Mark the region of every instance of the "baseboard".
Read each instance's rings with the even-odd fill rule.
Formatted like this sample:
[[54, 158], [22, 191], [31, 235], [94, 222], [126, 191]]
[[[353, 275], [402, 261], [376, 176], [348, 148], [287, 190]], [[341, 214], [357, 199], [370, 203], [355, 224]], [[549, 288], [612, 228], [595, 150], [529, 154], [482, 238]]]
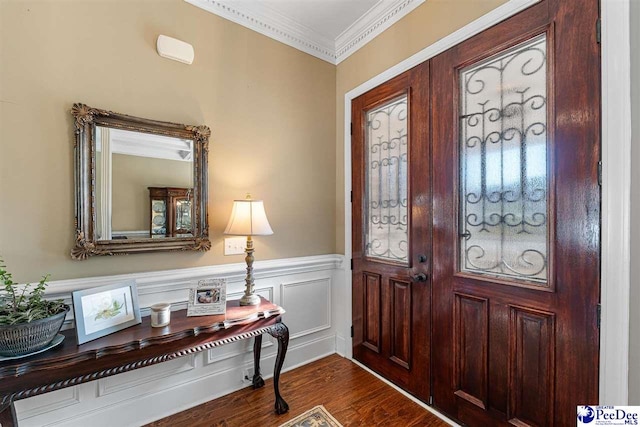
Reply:
[[343, 357], [347, 357], [347, 342], [346, 338], [337, 333], [336, 338], [336, 353]]

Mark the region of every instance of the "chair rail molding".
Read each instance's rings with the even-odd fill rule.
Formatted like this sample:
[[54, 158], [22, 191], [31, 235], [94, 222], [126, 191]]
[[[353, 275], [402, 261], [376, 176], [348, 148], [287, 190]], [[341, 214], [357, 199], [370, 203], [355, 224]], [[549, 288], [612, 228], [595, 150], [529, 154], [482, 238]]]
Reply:
[[[15, 402], [19, 426], [79, 426], [142, 425], [251, 385], [244, 377], [253, 367], [252, 340], [242, 340], [163, 363]], [[331, 316], [338, 301], [333, 297], [341, 287], [343, 256], [334, 254], [259, 261], [253, 265], [257, 293], [281, 305], [286, 294], [285, 315], [293, 319], [305, 319], [297, 326], [301, 333], [291, 337], [283, 371], [303, 365], [336, 352], [336, 328]], [[47, 298], [62, 298], [70, 302], [70, 292], [133, 279], [137, 284], [142, 315], [148, 314], [148, 307], [158, 302], [171, 302], [174, 309], [185, 308], [190, 289], [197, 280], [204, 278], [225, 278], [227, 282], [227, 295], [229, 299], [237, 299], [243, 294], [246, 263], [237, 263], [202, 267], [54, 281], [48, 287]], [[270, 338], [263, 339], [262, 366], [265, 379], [271, 376], [276, 354], [276, 347]], [[315, 305], [313, 311], [304, 303], [311, 300]], [[287, 389], [283, 386], [282, 392], [286, 397]], [[66, 327], [73, 322], [69, 318]]]
[[[600, 337], [600, 404], [626, 405], [628, 401], [629, 327], [630, 261], [630, 185], [631, 109], [630, 92], [630, 32], [629, 12], [630, 0], [601, 0], [602, 38], [602, 154], [603, 158], [601, 272], [601, 289], [602, 319]], [[510, 0], [504, 4], [346, 93], [344, 99], [344, 190], [345, 258], [350, 259], [352, 255], [351, 192], [349, 181], [351, 174], [351, 101], [358, 96], [488, 28], [531, 6], [541, 0]], [[338, 351], [347, 357], [352, 358], [350, 331], [351, 317], [351, 304], [345, 304], [343, 318], [347, 319], [338, 330]], [[348, 265], [343, 265], [344, 285], [340, 298], [348, 302], [352, 301], [351, 288], [351, 272]]]
[[[244, 280], [246, 276], [246, 263], [233, 263], [199, 267], [105, 276], [49, 281], [48, 292], [53, 297], [79, 290], [87, 289], [120, 281], [135, 279], [139, 293], [144, 293], [165, 290], [167, 286], [173, 287], [177, 284], [182, 284], [202, 278], [224, 278], [228, 281]], [[301, 273], [339, 268], [343, 262], [344, 256], [336, 254], [324, 255], [257, 261], [254, 264], [254, 275], [255, 279], [275, 277], [285, 274]]]

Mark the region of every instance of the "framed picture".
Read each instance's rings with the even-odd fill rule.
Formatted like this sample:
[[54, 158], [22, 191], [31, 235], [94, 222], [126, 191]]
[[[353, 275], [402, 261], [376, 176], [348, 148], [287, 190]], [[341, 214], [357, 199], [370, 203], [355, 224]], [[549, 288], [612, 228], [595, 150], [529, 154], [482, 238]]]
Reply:
[[196, 286], [191, 289], [188, 304], [187, 316], [199, 316], [225, 314], [226, 310], [226, 279], [205, 279], [197, 282]]
[[82, 344], [137, 324], [141, 323], [141, 318], [138, 301], [137, 287], [134, 280], [79, 291], [72, 292], [73, 305], [76, 327], [77, 344]]

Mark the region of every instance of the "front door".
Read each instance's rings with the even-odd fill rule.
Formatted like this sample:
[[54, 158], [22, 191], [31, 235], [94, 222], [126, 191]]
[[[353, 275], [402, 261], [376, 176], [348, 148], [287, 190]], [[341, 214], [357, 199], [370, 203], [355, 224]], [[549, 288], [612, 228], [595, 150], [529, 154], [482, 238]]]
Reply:
[[600, 154], [600, 62], [596, 28], [598, 17], [598, 0], [545, 0], [458, 45], [352, 101], [353, 207], [353, 293], [354, 357], [407, 390], [467, 425], [575, 426], [577, 405], [598, 403], [598, 316], [600, 261], [600, 189], [597, 176]]
[[431, 256], [429, 162], [422, 161], [429, 158], [429, 123], [428, 108], [422, 107], [429, 104], [429, 64], [425, 63], [353, 100], [352, 106], [353, 210], [353, 353], [355, 358], [405, 389], [425, 400], [429, 398], [429, 371], [430, 291], [429, 268]]
[[598, 182], [600, 135], [599, 47], [596, 38], [598, 3], [594, 0], [547, 0], [431, 59], [433, 164], [439, 168], [433, 175], [433, 334], [433, 404], [468, 425], [568, 426], [576, 424], [576, 405], [598, 403], [598, 315], [600, 263], [600, 190]]

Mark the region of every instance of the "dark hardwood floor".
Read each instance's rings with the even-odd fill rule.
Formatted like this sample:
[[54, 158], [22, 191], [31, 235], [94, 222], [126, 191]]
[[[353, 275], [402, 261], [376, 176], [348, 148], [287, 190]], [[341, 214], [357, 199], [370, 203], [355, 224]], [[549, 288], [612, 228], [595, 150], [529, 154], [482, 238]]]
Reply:
[[249, 387], [212, 401], [149, 424], [149, 427], [169, 426], [173, 427], [186, 426], [192, 427], [219, 426], [277, 426], [317, 405], [322, 404], [343, 426], [447, 426], [447, 424], [352, 362], [337, 355], [333, 355], [281, 375], [281, 391], [291, 410], [285, 415], [276, 415], [273, 408], [274, 400], [272, 380], [266, 381], [266, 386], [255, 391]]

